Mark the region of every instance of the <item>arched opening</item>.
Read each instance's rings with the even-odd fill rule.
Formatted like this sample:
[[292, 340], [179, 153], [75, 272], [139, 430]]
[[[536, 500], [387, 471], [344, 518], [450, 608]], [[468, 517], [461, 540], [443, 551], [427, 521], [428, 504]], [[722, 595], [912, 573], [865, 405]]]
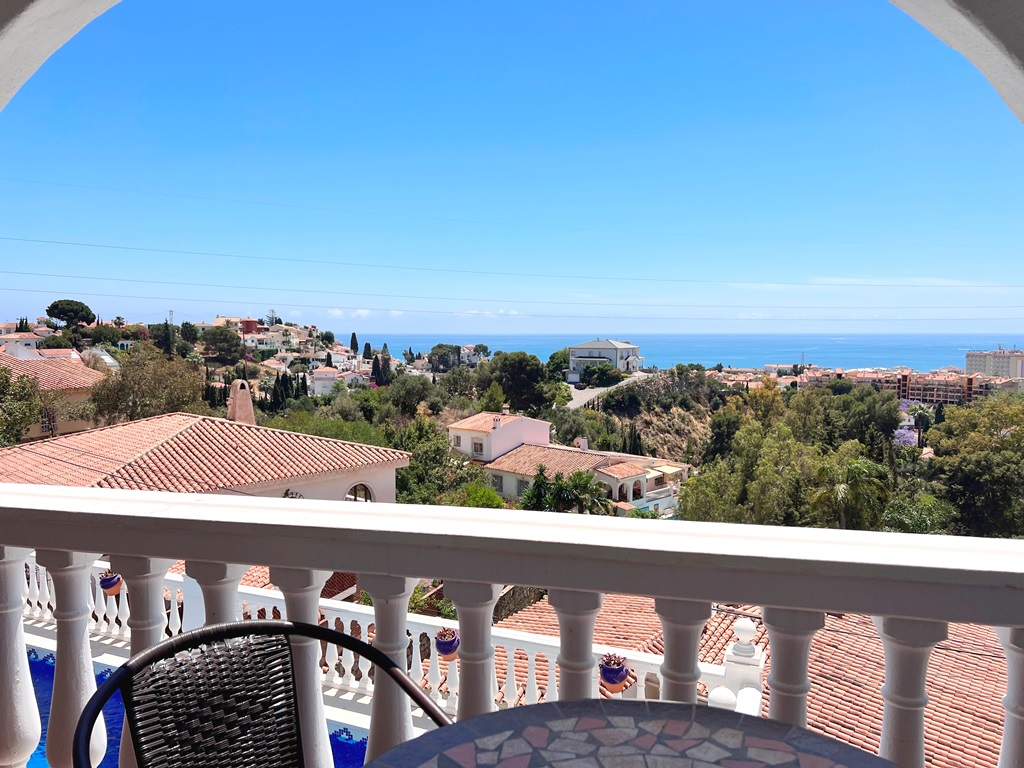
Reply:
[[368, 502], [372, 502], [373, 501], [370, 489], [364, 484], [356, 484], [350, 488], [346, 495], [345, 501]]
[[632, 499], [635, 500], [642, 498], [643, 494], [642, 484], [640, 480], [635, 480], [632, 487]]

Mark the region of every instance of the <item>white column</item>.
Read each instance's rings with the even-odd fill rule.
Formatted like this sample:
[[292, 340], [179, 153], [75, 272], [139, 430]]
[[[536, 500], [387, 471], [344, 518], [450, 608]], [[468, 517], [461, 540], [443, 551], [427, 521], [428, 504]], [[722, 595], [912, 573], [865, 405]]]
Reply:
[[[407, 659], [406, 654], [409, 641], [406, 628], [409, 601], [417, 579], [380, 575], [359, 575], [358, 583], [372, 598], [376, 630], [373, 645], [394, 659], [401, 669], [406, 669]], [[410, 699], [387, 674], [377, 670], [375, 675], [366, 761], [371, 761], [397, 745], [413, 737]]]
[[885, 651], [885, 682], [882, 689], [884, 708], [880, 748], [880, 755], [904, 768], [922, 768], [925, 764], [924, 741], [924, 710], [928, 702], [925, 683], [929, 656], [935, 644], [947, 638], [947, 623], [887, 617], [872, 617]]
[[711, 616], [711, 603], [705, 602], [659, 598], [655, 602], [655, 607], [662, 624], [664, 640], [664, 660], [660, 668], [661, 684], [661, 699], [693, 704], [697, 702], [697, 684], [700, 678], [699, 657], [700, 641], [707, 622]]
[[6, 704], [0, 707], [0, 768], [21, 768], [26, 765], [41, 738], [41, 722], [32, 684], [22, 623], [23, 589], [26, 582], [25, 558], [32, 550], [0, 546], [0, 700]]
[[995, 630], [1005, 651], [1008, 669], [1007, 692], [1003, 700], [1005, 712], [1003, 732], [998, 768], [1016, 768], [1024, 764], [1024, 627], [996, 627]]
[[[54, 768], [71, 768], [74, 734], [82, 709], [97, 688], [88, 633], [90, 614], [88, 603], [90, 566], [99, 555], [45, 550], [38, 550], [36, 561], [47, 569], [54, 583], [56, 608], [53, 613], [57, 626], [57, 647], [55, 673], [46, 740], [46, 761]], [[90, 742], [90, 756], [94, 762], [100, 762], [106, 750], [106, 732], [104, 723], [97, 719]]]
[[205, 609], [205, 625], [227, 622], [237, 621], [237, 589], [240, 581], [249, 567], [245, 565], [215, 562], [193, 561], [186, 561], [186, 574], [198, 582], [203, 594]]
[[[321, 648], [320, 641], [312, 638], [294, 638], [291, 642], [293, 654], [294, 673], [299, 712], [304, 761], [311, 768], [333, 768], [333, 760], [326, 723], [320, 667]], [[318, 605], [322, 589], [331, 573], [326, 571], [279, 567], [271, 567], [271, 580], [284, 594], [287, 620], [317, 625], [319, 621]]]
[[769, 717], [798, 726], [807, 727], [807, 697], [811, 687], [808, 672], [810, 646], [816, 632], [824, 627], [824, 614], [819, 612], [769, 607], [762, 608], [762, 617], [768, 632], [771, 651], [771, 668], [767, 680], [770, 690]]
[[[175, 562], [170, 559], [161, 559], [136, 556], [116, 556], [111, 556], [111, 570], [121, 574], [126, 586], [121, 595], [122, 600], [129, 599], [131, 611], [127, 623], [130, 630], [130, 649], [133, 656], [163, 641], [166, 637], [167, 617], [163, 592], [165, 575]], [[128, 728], [125, 720], [120, 743], [119, 768], [135, 768], [137, 763]], [[176, 601], [172, 590], [170, 609], [177, 611]]]
[[[483, 583], [455, 581], [446, 581], [444, 585], [445, 594], [454, 604], [458, 612], [460, 635], [458, 654], [460, 663], [459, 678], [458, 719], [463, 719], [495, 710], [494, 690], [495, 682], [494, 650], [491, 638], [494, 608], [501, 590], [500, 586]], [[449, 662], [450, 669], [456, 662]]]
[[604, 597], [601, 593], [554, 589], [549, 591], [549, 601], [559, 618], [560, 650], [557, 661], [559, 668], [559, 701], [592, 698], [596, 696], [596, 663], [593, 653], [593, 633], [595, 621]]

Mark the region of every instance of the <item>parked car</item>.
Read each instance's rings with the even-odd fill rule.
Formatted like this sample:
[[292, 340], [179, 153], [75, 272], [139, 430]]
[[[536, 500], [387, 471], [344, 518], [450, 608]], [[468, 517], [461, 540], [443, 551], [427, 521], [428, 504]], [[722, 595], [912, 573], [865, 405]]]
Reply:
[[575, 386], [575, 389], [579, 390], [583, 390], [587, 388], [586, 384], [582, 382], [576, 382], [574, 386]]

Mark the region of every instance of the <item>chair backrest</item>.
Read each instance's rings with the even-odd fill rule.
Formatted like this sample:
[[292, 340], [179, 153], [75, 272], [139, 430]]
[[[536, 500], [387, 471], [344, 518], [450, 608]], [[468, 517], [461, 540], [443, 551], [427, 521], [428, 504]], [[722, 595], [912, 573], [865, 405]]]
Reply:
[[302, 768], [303, 762], [290, 637], [309, 637], [348, 648], [391, 676], [438, 726], [450, 725], [452, 721], [419, 687], [415, 681], [386, 654], [361, 641], [328, 628], [292, 622], [267, 620], [239, 622], [210, 626], [174, 637], [131, 658], [102, 683], [84, 708], [74, 736], [74, 768], [89, 768], [89, 743], [93, 726], [103, 707], [116, 690], [121, 692], [139, 768], [180, 768], [206, 765], [227, 768], [246, 766]]

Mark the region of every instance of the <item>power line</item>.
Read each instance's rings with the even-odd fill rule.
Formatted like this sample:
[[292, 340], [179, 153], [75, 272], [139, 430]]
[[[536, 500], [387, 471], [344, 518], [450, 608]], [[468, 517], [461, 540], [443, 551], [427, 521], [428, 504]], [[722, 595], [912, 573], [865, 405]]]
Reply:
[[240, 254], [210, 251], [200, 251], [47, 239], [0, 236], [0, 241], [136, 252], [208, 257], [340, 267], [451, 274], [581, 281], [603, 281], [665, 284], [665, 283], [711, 285], [790, 286], [820, 289], [870, 287], [874, 288], [970, 289], [1024, 289], [1024, 284], [957, 284], [939, 285], [913, 282], [881, 283], [862, 281], [845, 281], [836, 283], [799, 281], [752, 281], [729, 279], [705, 279], [660, 277], [654, 278], [584, 274], [567, 274], [511, 272], [385, 264], [368, 262], [352, 262]]
[[[599, 320], [612, 321], [627, 320], [660, 321], [672, 320], [687, 321], [738, 321], [797, 322], [820, 321], [909, 322], [934, 322], [956, 320], [965, 322], [976, 321], [1022, 321], [1024, 317], [972, 317], [968, 318], [940, 317], [755, 317], [748, 318], [712, 316], [620, 315], [601, 314], [597, 315], [525, 313], [513, 312], [484, 312], [473, 310], [443, 310], [411, 309], [404, 307], [374, 307], [372, 311], [402, 314], [419, 314], [479, 318], [526, 318]], [[189, 297], [147, 296], [74, 291], [78, 296], [175, 302], [208, 303], [215, 300]], [[367, 311], [365, 305], [349, 306], [288, 303], [292, 308], [333, 310]], [[0, 291], [19, 293], [53, 294], [53, 290], [10, 288], [0, 287]], [[222, 305], [251, 306], [251, 301], [217, 299], [218, 303]]]
[[1005, 248], [1001, 246], [962, 245], [947, 243], [931, 244], [888, 241], [862, 241], [766, 237], [762, 235], [737, 235], [733, 233], [712, 233], [622, 229], [490, 220], [356, 209], [276, 201], [267, 201], [116, 187], [0, 177], [5, 182], [149, 196], [176, 199], [301, 210], [352, 215], [487, 226], [593, 233], [700, 239], [714, 239], [740, 241], [796, 243], [824, 245], [883, 246], [930, 248], [946, 248], [951, 247], [993, 250]]
[[[273, 293], [297, 292], [327, 295], [419, 300], [508, 303], [541, 305], [594, 307], [597, 302], [555, 301], [551, 300], [470, 298], [463, 296], [414, 295], [320, 290], [303, 287], [289, 288], [154, 280], [135, 278], [124, 278], [0, 270], [0, 274], [23, 276], [155, 285], [269, 292]], [[878, 310], [913, 309], [905, 305], [858, 305], [854, 306], [820, 305], [779, 305], [757, 304], [732, 305], [718, 303], [704, 304], [658, 302], [659, 307], [688, 308], [758, 309], [787, 309], [791, 310], [832, 309]], [[1003, 309], [1024, 309], [1024, 305], [947, 305], [939, 306], [932, 304], [926, 308], [931, 310]]]

